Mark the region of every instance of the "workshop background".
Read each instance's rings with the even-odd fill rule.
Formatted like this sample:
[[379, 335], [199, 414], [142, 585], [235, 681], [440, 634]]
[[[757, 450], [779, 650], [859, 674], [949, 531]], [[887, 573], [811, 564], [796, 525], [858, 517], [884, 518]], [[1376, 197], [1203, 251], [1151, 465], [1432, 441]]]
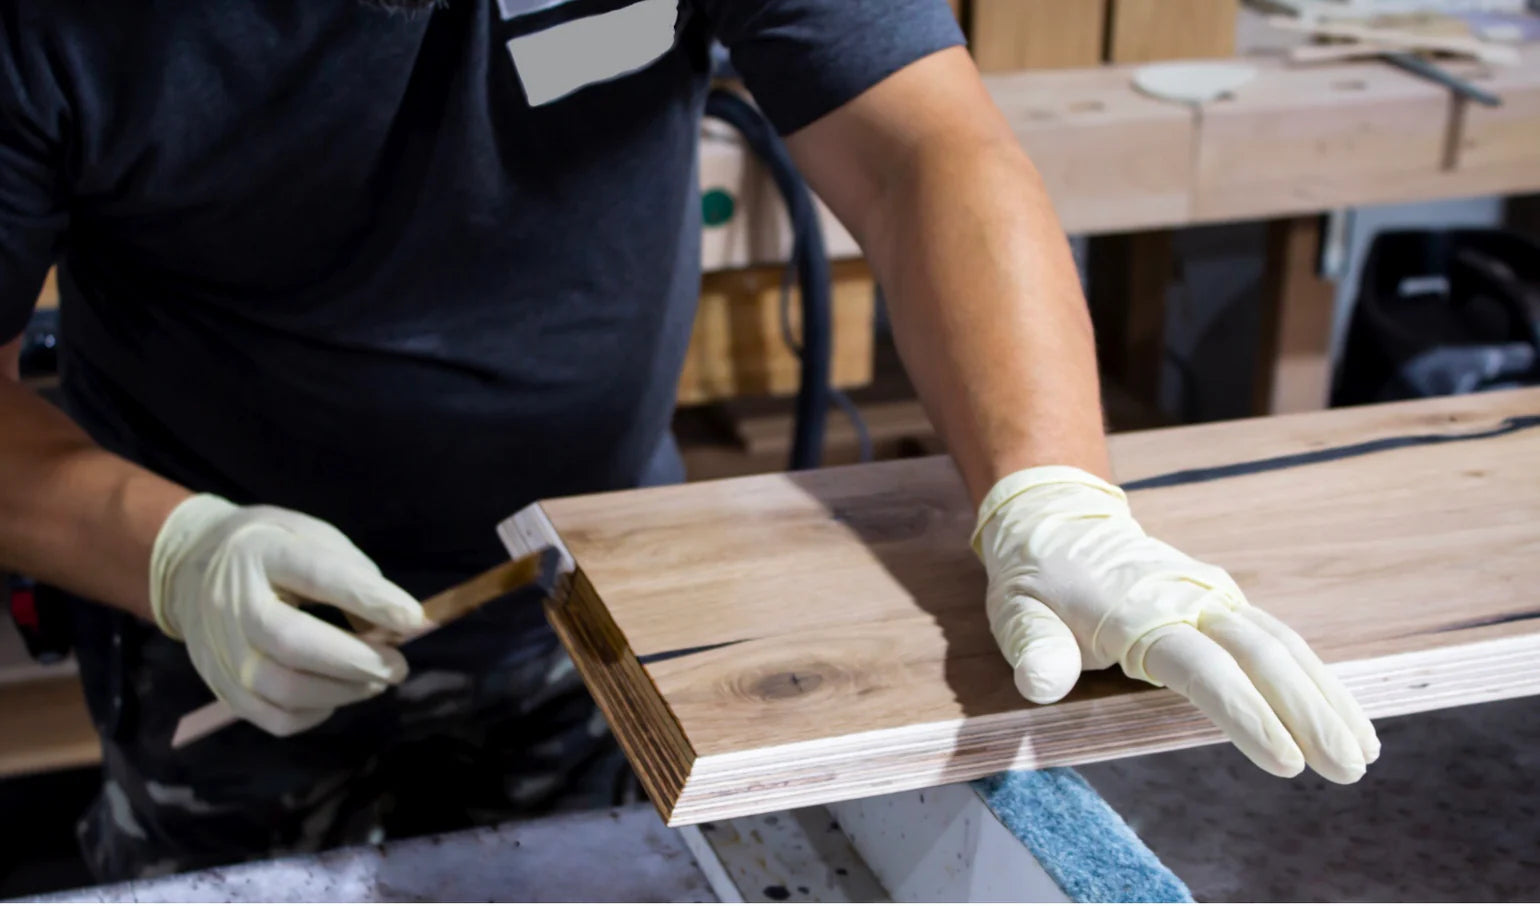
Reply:
[[[1043, 83], [991, 83], [1021, 103], [1008, 110], [1040, 167], [1069, 230], [1098, 326], [1112, 429], [1127, 430], [1326, 407], [1345, 359], [1370, 251], [1386, 233], [1439, 237], [1452, 230], [1492, 231], [1540, 244], [1540, 95], [1539, 20], [1519, 2], [1343, 2], [1341, 7], [1422, 18], [1419, 27], [1517, 43], [1523, 62], [1492, 76], [1480, 63], [1451, 59], [1451, 71], [1499, 88], [1504, 107], [1446, 122], [1449, 105], [1467, 105], [1433, 84], [1414, 97], [1370, 79], [1296, 79], [1263, 110], [1218, 101], [1210, 123], [1236, 118], [1198, 169], [1200, 185], [1178, 198], [1162, 184], [1161, 116], [1129, 109], [1127, 66], [1168, 60], [1244, 58], [1270, 72], [1313, 36], [1269, 27], [1268, 17], [1306, 3], [1242, 4], [1232, 0], [964, 0], [958, 7], [980, 66], [990, 74], [1030, 72]], [[1540, 711], [1522, 701], [1437, 714], [1414, 732], [1401, 721], [1384, 722], [1387, 759], [1327, 814], [1292, 815], [1286, 803], [1318, 780], [1280, 784], [1252, 771], [1227, 747], [1114, 762], [1081, 771], [1200, 899], [1505, 899], [1540, 890], [1533, 766], [1540, 748]], [[808, 265], [807, 223], [793, 223], [773, 180], [733, 127], [713, 119], [702, 134], [703, 284], [695, 336], [680, 387], [676, 427], [692, 481], [805, 466], [810, 432], [823, 464], [940, 453], [940, 445], [897, 362], [876, 285], [846, 234], [819, 208], [827, 263]], [[75, 851], [73, 824], [97, 790], [97, 747], [62, 636], [24, 576], [3, 578], [10, 616], [0, 623], [0, 899], [92, 884]], [[62, 343], [52, 279], [20, 348], [22, 380], [47, 396], [56, 385], [55, 350]], [[1396, 149], [1423, 136], [1368, 140], [1390, 115], [1401, 131], [1428, 113], [1429, 140], [1447, 147], [1438, 170], [1419, 175]], [[1283, 151], [1246, 145], [1247, 117], [1294, 120], [1309, 139]], [[1114, 175], [1072, 163], [1093, 145], [1146, 159]], [[1473, 376], [1460, 390], [1540, 382], [1533, 358], [1522, 368]], [[828, 387], [810, 387], [798, 350], [829, 349]], [[806, 291], [821, 295], [827, 334], [804, 331]], [[1432, 261], [1396, 260], [1403, 279], [1440, 278]], [[808, 287], [808, 267], [828, 266], [828, 286]], [[1393, 797], [1412, 784], [1442, 791], [1427, 797]], [[804, 423], [808, 412], [826, 413], [820, 430]], [[1187, 178], [1193, 149], [1176, 155]], [[1492, 130], [1447, 137], [1451, 128]]]

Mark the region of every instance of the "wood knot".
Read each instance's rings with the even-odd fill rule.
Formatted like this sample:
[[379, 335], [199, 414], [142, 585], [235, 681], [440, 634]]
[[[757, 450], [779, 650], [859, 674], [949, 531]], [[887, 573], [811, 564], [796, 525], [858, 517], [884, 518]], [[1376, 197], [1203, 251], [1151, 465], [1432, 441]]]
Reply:
[[821, 687], [825, 681], [819, 672], [808, 670], [779, 672], [763, 677], [754, 683], [751, 690], [754, 697], [769, 701], [797, 698], [811, 693]]

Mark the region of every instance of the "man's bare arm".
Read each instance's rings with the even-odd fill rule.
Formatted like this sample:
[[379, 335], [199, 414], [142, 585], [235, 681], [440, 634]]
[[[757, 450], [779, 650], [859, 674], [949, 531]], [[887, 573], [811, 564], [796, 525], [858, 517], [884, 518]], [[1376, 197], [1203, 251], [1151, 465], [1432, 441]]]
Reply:
[[0, 569], [21, 573], [91, 599], [123, 608], [149, 620], [149, 570], [151, 546], [167, 516], [191, 492], [99, 448], [68, 417], [17, 382], [15, 366], [18, 344], [0, 345]]
[[787, 144], [809, 182], [859, 240], [889, 301], [898, 348], [923, 402], [955, 458], [976, 504], [1002, 476], [1044, 463], [1075, 466], [1104, 477], [1109, 473], [1091, 324], [1069, 248], [1038, 175], [986, 91], [965, 49], [940, 52], [905, 68], [841, 108], [790, 137]]

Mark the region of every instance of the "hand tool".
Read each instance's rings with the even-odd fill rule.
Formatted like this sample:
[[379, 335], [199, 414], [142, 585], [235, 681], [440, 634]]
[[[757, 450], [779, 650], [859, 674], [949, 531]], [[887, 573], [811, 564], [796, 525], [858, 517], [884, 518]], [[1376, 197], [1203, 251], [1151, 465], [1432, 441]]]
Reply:
[[[500, 565], [466, 582], [449, 589], [422, 602], [427, 621], [421, 629], [406, 635], [397, 634], [379, 627], [370, 627], [359, 636], [369, 642], [399, 646], [436, 630], [479, 609], [484, 605], [525, 588], [539, 589], [543, 599], [551, 596], [556, 590], [560, 554], [553, 548], [548, 547]], [[224, 701], [216, 701], [182, 716], [172, 738], [172, 749], [180, 748], [240, 720]]]

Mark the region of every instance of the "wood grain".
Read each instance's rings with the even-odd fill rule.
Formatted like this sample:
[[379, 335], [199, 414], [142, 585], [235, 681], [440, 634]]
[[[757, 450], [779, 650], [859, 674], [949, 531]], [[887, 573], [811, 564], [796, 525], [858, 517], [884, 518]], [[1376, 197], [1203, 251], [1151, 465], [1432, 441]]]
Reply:
[[1030, 69], [1050, 69], [1094, 66], [1101, 62], [1106, 18], [1106, 0], [973, 0], [969, 45], [981, 71], [994, 72]]
[[[1005, 768], [1073, 764], [1214, 742], [1216, 733], [1180, 697], [1105, 673], [1089, 674], [1066, 702], [1041, 708], [1020, 701], [982, 618], [984, 575], [966, 543], [973, 514], [949, 460], [934, 458], [549, 501], [525, 511], [501, 531], [511, 551], [558, 540], [574, 560], [573, 596], [547, 610], [669, 822], [681, 824], [962, 780]], [[1196, 555], [1227, 566], [1256, 603], [1295, 625], [1378, 717], [1540, 692], [1540, 470], [1540, 426], [1476, 439], [1402, 449], [1133, 493], [1135, 509], [1149, 530]], [[1455, 436], [1500, 426], [1506, 417], [1540, 415], [1540, 390], [1153, 431], [1114, 438], [1118, 477], [1125, 482], [1176, 472], [1428, 432]]]

